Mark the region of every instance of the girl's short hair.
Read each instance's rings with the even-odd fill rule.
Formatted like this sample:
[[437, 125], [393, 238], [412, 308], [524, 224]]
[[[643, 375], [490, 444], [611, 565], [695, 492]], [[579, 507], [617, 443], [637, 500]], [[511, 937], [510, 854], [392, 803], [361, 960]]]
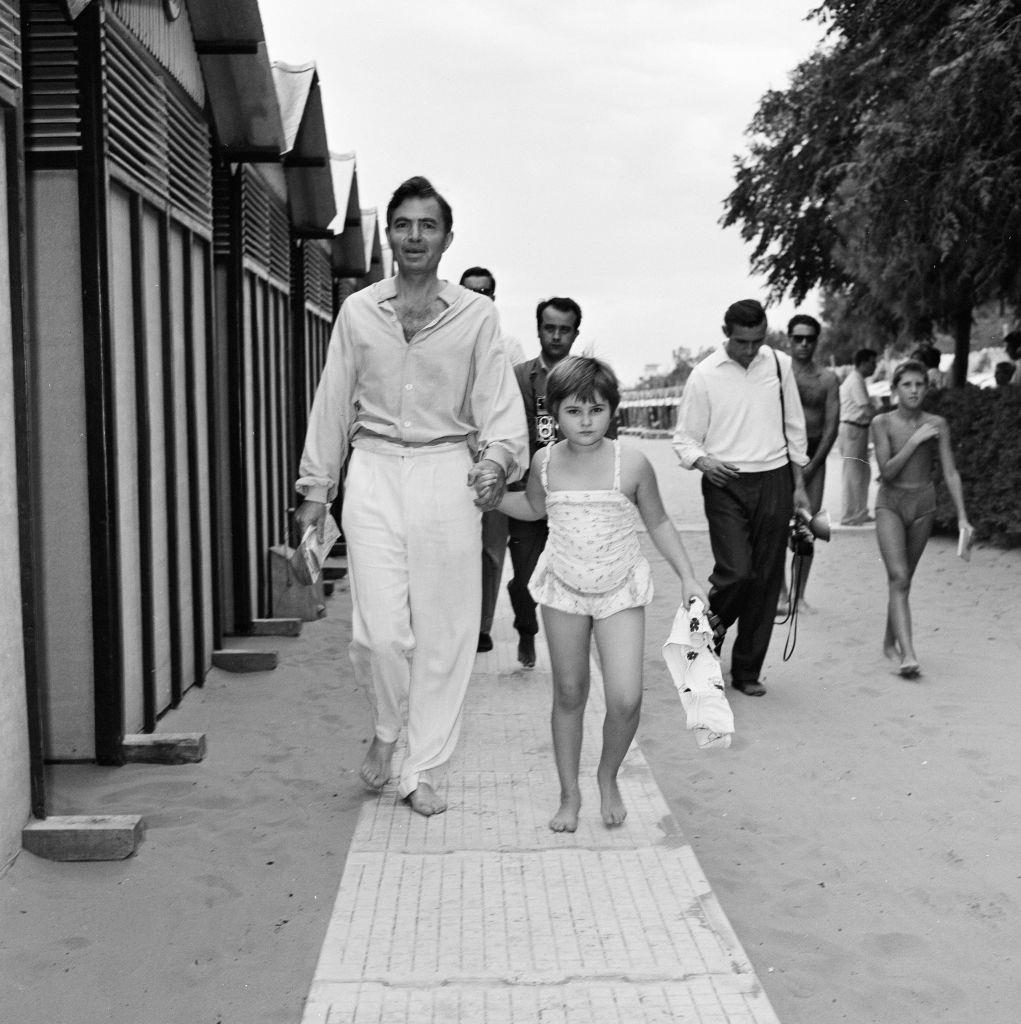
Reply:
[[610, 406], [611, 413], [615, 413], [620, 403], [619, 383], [613, 371], [606, 363], [591, 357], [574, 357], [568, 356], [556, 364], [546, 380], [546, 404], [553, 416], [557, 416], [561, 403], [573, 396], [584, 402], [593, 402], [597, 396]]
[[918, 360], [913, 359], [909, 359], [897, 366], [893, 374], [891, 381], [891, 388], [896, 388], [899, 382], [906, 373], [911, 372], [917, 373], [922, 377], [924, 382], [928, 385], [928, 371], [926, 366]]

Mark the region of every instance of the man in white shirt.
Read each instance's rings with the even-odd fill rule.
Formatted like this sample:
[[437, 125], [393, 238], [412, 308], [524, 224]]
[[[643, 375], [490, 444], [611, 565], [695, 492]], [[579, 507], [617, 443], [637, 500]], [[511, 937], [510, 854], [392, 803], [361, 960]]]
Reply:
[[[508, 516], [496, 509], [482, 513], [482, 588], [481, 619], [477, 647], [477, 652], [484, 653], [494, 649], [491, 633], [508, 542]], [[495, 302], [496, 286], [495, 277], [489, 269], [481, 266], [467, 268], [461, 275], [460, 284], [469, 290], [485, 296]], [[518, 340], [504, 331], [501, 323], [501, 337], [512, 365], [525, 361], [524, 348]]]
[[[494, 306], [487, 298], [437, 278], [439, 261], [453, 238], [451, 208], [426, 179], [416, 176], [397, 188], [387, 208], [387, 235], [400, 274], [352, 294], [341, 307], [309, 419], [297, 488], [306, 499], [295, 515], [300, 530], [325, 522], [326, 503], [333, 500], [350, 445], [342, 514], [353, 606], [351, 657], [356, 677], [370, 696], [376, 730], [360, 774], [367, 785], [380, 790], [390, 778], [392, 756], [407, 705], [407, 753], [396, 791], [419, 813], [429, 816], [447, 809], [434, 776], [448, 762], [459, 736], [462, 706], [475, 657], [480, 607], [481, 510], [496, 507], [508, 482], [519, 478], [527, 464], [527, 435], [520, 393], [500, 337]], [[487, 488], [480, 481], [483, 471], [496, 471], [496, 482]]]
[[702, 489], [715, 565], [710, 579], [709, 606], [724, 630], [737, 622], [737, 635], [731, 655], [731, 679], [734, 689], [754, 697], [766, 693], [759, 676], [767, 652], [784, 575], [784, 561], [789, 523], [794, 509], [809, 509], [802, 468], [808, 463], [804, 416], [790, 358], [764, 344], [767, 331], [766, 311], [757, 300], [747, 299], [732, 304], [724, 314], [724, 345], [697, 364], [685, 385], [672, 444], [683, 467], [703, 472]]
[[840, 421], [838, 441], [842, 461], [842, 485], [843, 503], [841, 524], [845, 526], [858, 526], [873, 521], [868, 512], [868, 499], [871, 470], [869, 455], [869, 426], [877, 411], [868, 394], [865, 380], [876, 372], [877, 354], [873, 349], [861, 348], [854, 353], [852, 369], [840, 386]]

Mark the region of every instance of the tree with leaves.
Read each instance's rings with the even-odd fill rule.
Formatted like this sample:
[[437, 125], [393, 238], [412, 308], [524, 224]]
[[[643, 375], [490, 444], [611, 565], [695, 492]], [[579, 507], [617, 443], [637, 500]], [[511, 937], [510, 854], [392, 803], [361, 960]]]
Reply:
[[964, 384], [973, 315], [977, 305], [999, 299], [1015, 305], [1021, 297], [1021, 205], [1015, 200], [1021, 179], [1021, 7], [1016, 0], [827, 0], [811, 14], [827, 26], [826, 44], [795, 69], [786, 90], [766, 93], [751, 124], [749, 153], [737, 160], [735, 187], [725, 203], [724, 225], [739, 225], [743, 238], [753, 243], [752, 268], [766, 277], [773, 297], [801, 300], [819, 285], [844, 296], [847, 307], [885, 333], [926, 334], [933, 324], [951, 332], [955, 342], [954, 383]]

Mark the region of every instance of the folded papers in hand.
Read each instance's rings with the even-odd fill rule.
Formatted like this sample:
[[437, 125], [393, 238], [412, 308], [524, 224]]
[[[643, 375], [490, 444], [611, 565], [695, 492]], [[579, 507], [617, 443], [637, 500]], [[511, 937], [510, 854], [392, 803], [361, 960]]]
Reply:
[[970, 527], [963, 526], [959, 528], [959, 535], [957, 551], [958, 556], [966, 561], [970, 561], [972, 544], [974, 535], [974, 530]]
[[314, 525], [307, 528], [297, 548], [290, 557], [290, 564], [299, 583], [309, 585], [317, 582], [322, 572], [322, 567], [333, 546], [340, 536], [340, 531], [333, 516], [328, 514], [324, 524], [322, 541], [317, 540], [317, 529]]
[[694, 597], [689, 605], [679, 607], [669, 637], [663, 648], [663, 655], [686, 713], [688, 730], [693, 731], [699, 748], [729, 747], [734, 729], [733, 714], [725, 695], [721, 667], [713, 648], [713, 632], [708, 620], [707, 610], [700, 599]]

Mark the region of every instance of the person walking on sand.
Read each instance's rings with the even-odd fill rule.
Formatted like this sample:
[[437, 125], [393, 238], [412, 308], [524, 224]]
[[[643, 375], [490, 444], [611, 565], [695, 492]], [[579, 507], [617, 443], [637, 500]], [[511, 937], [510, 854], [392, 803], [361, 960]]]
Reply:
[[[481, 619], [477, 647], [478, 653], [486, 653], [494, 649], [491, 634], [508, 541], [508, 518], [495, 508], [482, 513], [482, 557], [481, 578], [482, 582]], [[480, 266], [468, 267], [462, 274], [459, 283], [469, 290], [485, 296], [495, 303], [496, 293], [496, 280], [490, 269]], [[525, 361], [524, 347], [516, 338], [504, 331], [501, 324], [501, 338], [512, 365]]]
[[897, 404], [892, 411], [878, 415], [872, 422], [872, 434], [881, 481], [876, 501], [876, 535], [890, 585], [883, 649], [887, 658], [900, 659], [898, 672], [904, 678], [915, 678], [921, 673], [913, 642], [909, 596], [914, 572], [931, 533], [936, 506], [934, 471], [938, 462], [957, 513], [959, 529], [971, 532], [964, 503], [963, 490], [953, 455], [948, 424], [944, 418], [922, 411], [922, 402], [929, 387], [927, 369], [921, 362], [909, 360], [899, 366], [892, 377], [892, 388]]
[[[821, 332], [821, 325], [817, 319], [807, 314], [798, 314], [790, 319], [787, 329], [793, 370], [805, 419], [808, 461], [803, 471], [810, 512], [813, 516], [821, 510], [825, 483], [827, 457], [837, 437], [840, 411], [839, 384], [834, 371], [817, 366], [814, 359]], [[800, 611], [809, 610], [804, 598], [813, 558], [812, 554], [795, 555], [792, 573], [797, 580]], [[789, 611], [789, 594], [785, 584], [779, 603], [780, 611], [785, 614]]]
[[[540, 355], [515, 366], [515, 375], [521, 392], [529, 434], [529, 460], [539, 449], [558, 440], [557, 423], [547, 404], [546, 387], [548, 374], [560, 361], [568, 356], [579, 334], [582, 315], [581, 306], [572, 298], [559, 296], [540, 301], [537, 306], [536, 317]], [[546, 543], [548, 532], [546, 520], [524, 521], [511, 516], [508, 521], [509, 533], [508, 547], [514, 572], [507, 588], [514, 615], [514, 627], [519, 636], [517, 656], [523, 668], [533, 668], [535, 664], [535, 637], [539, 631], [536, 604], [529, 590], [529, 582]], [[523, 490], [527, 482], [527, 471], [525, 479], [513, 485], [511, 490]], [[617, 436], [615, 423], [611, 429], [611, 436]]]
[[351, 446], [342, 512], [353, 607], [351, 657], [356, 677], [371, 698], [375, 732], [360, 775], [369, 787], [380, 790], [390, 778], [392, 755], [407, 704], [407, 757], [401, 769], [396, 792], [423, 816], [446, 810], [434, 777], [450, 758], [458, 738], [463, 701], [475, 659], [481, 599], [481, 511], [497, 506], [507, 481], [519, 477], [527, 456], [527, 434], [520, 395], [501, 339], [494, 306], [487, 298], [437, 278], [440, 259], [453, 239], [451, 207], [424, 177], [413, 177], [399, 186], [388, 204], [386, 232], [400, 273], [351, 295], [340, 308], [309, 420], [297, 489], [305, 498], [295, 517], [300, 530], [323, 524]]
[[569, 357], [557, 363], [546, 381], [546, 404], [564, 438], [533, 455], [526, 492], [508, 492], [499, 507], [519, 520], [537, 520], [548, 515], [549, 539], [528, 586], [541, 608], [551, 659], [554, 690], [551, 717], [554, 753], [560, 784], [560, 804], [549, 825], [554, 832], [575, 832], [580, 810], [579, 768], [585, 706], [588, 699], [590, 643], [594, 635], [604, 681], [606, 712], [597, 774], [603, 822], [608, 826], [620, 825], [627, 817], [616, 776], [637, 730], [642, 699], [645, 606], [653, 597], [650, 565], [641, 553], [636, 528], [636, 507], [654, 544], [681, 579], [685, 602], [696, 596], [706, 601], [680, 537], [664, 511], [654, 472], [645, 456], [606, 437], [620, 401], [619, 385], [610, 367], [597, 359]]
[[868, 514], [868, 501], [871, 470], [869, 455], [869, 426], [877, 411], [868, 394], [865, 381], [876, 372], [877, 353], [868, 347], [855, 351], [851, 370], [840, 386], [840, 413], [839, 444], [842, 460], [842, 483], [843, 503], [841, 524], [845, 526], [857, 526], [873, 521]]
[[762, 696], [766, 691], [759, 678], [769, 645], [784, 574], [784, 558], [792, 511], [809, 508], [802, 468], [808, 463], [804, 416], [790, 358], [764, 344], [768, 326], [764, 307], [755, 299], [734, 302], [724, 314], [724, 345], [694, 366], [682, 396], [672, 445], [683, 467], [702, 471], [702, 490], [715, 564], [710, 580], [709, 606], [723, 632], [736, 622], [738, 630], [731, 656], [731, 686], [748, 696]]

